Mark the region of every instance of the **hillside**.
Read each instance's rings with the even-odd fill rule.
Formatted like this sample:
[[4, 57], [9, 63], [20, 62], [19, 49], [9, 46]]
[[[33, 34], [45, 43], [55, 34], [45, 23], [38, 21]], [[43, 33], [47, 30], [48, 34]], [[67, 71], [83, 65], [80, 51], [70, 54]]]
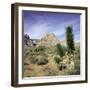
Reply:
[[[24, 42], [25, 43], [24, 46], [24, 74], [23, 72], [25, 78], [26, 77], [47, 76], [64, 75], [79, 75], [80, 73], [80, 52], [79, 48], [76, 47], [75, 54], [73, 55], [74, 54], [69, 54], [67, 51], [67, 49], [65, 45], [66, 41], [61, 41], [54, 35], [56, 34], [51, 33], [47, 33], [47, 34], [42, 37], [42, 38], [38, 40], [39, 39], [31, 39], [29, 35], [26, 35]], [[62, 53], [63, 56], [59, 55]], [[80, 45], [78, 44], [77, 44], [78, 46]]]

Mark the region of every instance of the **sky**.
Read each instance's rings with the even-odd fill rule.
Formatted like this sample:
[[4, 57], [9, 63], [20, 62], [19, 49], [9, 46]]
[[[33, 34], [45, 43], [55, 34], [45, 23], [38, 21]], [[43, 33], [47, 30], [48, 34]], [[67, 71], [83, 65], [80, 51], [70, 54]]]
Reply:
[[66, 39], [66, 27], [70, 25], [70, 27], [71, 25], [73, 29], [73, 33], [75, 42], [80, 42], [80, 14], [70, 13], [58, 13], [38, 11], [26, 11], [26, 10], [22, 12], [24, 23], [24, 33], [29, 35], [31, 37], [29, 38], [36, 39], [40, 39], [47, 33], [53, 33], [57, 36], [60, 41], [61, 39], [61, 41]]

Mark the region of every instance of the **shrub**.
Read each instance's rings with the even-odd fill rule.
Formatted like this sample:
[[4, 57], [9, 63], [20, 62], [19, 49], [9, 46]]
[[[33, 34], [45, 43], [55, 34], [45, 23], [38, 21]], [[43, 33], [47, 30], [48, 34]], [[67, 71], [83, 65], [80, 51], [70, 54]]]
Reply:
[[37, 58], [38, 60], [37, 64], [40, 65], [44, 65], [48, 63], [48, 61], [46, 57], [42, 56], [38, 56]]
[[33, 52], [33, 49], [30, 48], [30, 52]]
[[48, 63], [48, 60], [46, 59], [42, 59], [44, 60], [40, 60], [36, 63], [39, 65], [44, 65]]
[[48, 65], [42, 70], [45, 72], [45, 76], [53, 76], [58, 75], [58, 71], [57, 70], [53, 68]]
[[80, 60], [75, 60], [75, 66], [76, 74], [80, 74]]
[[29, 65], [29, 63], [28, 62], [24, 62], [24, 65]]
[[31, 52], [30, 55], [33, 56], [37, 54], [35, 52]]
[[61, 69], [61, 71], [67, 68], [65, 64], [63, 63], [61, 63], [58, 67], [60, 71]]
[[33, 56], [32, 55], [29, 59], [32, 64], [36, 64], [38, 61], [38, 59]]
[[64, 53], [65, 55], [65, 52], [69, 51], [68, 50], [66, 46], [62, 46]]
[[29, 55], [29, 51], [27, 51], [29, 50], [25, 51], [25, 56], [28, 56]]
[[38, 61], [38, 59], [32, 59], [31, 62], [32, 64], [36, 64]]
[[71, 75], [80, 75], [80, 64], [76, 64], [75, 69], [71, 71], [72, 70], [68, 70], [68, 74]]
[[56, 72], [52, 70], [48, 70], [48, 74], [47, 72], [46, 76], [54, 76], [58, 74]]
[[62, 46], [60, 46], [62, 45], [58, 43], [56, 46], [56, 51], [59, 56], [63, 57], [64, 55], [64, 51]]
[[80, 59], [80, 48], [77, 48], [76, 53], [77, 60], [78, 59]]
[[58, 55], [54, 57], [54, 59], [55, 63], [59, 64], [62, 60], [60, 57], [60, 55], [59, 57]]
[[45, 46], [39, 45], [40, 46], [36, 47], [35, 51], [37, 52], [41, 51], [45, 51]]

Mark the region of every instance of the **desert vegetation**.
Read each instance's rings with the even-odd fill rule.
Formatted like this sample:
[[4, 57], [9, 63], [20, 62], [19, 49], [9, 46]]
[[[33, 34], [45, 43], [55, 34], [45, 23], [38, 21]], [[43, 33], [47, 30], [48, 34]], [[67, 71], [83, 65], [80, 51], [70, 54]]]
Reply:
[[62, 45], [62, 44], [54, 34], [49, 34], [44, 37], [40, 40], [35, 43], [35, 41], [33, 44], [33, 40], [32, 40], [26, 35], [25, 34], [24, 53], [24, 74], [23, 72], [24, 77], [34, 77], [45, 76], [49, 76], [66, 75], [79, 75], [80, 73], [80, 48], [79, 44], [78, 47], [74, 41], [73, 30], [71, 26], [68, 26], [66, 29], [66, 42], [65, 42], [67, 46]]

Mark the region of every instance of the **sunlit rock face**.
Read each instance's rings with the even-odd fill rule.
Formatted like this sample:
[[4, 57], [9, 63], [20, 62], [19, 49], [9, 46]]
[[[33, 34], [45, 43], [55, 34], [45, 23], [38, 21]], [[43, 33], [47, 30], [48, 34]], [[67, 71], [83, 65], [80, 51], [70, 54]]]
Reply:
[[56, 34], [50, 33], [51, 34], [48, 33], [46, 34], [45, 35], [45, 36], [41, 38], [41, 40], [39, 44], [40, 44], [44, 45], [48, 47], [56, 45], [58, 43], [60, 43], [60, 39], [59, 41], [58, 38], [54, 35]]

